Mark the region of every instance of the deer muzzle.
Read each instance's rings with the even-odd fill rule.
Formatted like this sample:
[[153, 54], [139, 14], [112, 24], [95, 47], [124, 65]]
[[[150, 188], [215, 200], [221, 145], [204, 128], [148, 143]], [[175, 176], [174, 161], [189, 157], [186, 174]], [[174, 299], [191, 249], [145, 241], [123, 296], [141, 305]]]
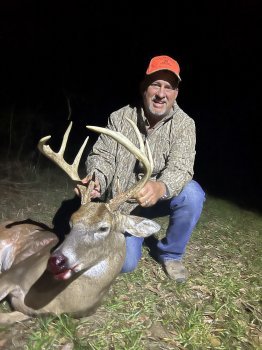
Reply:
[[49, 258], [47, 266], [48, 271], [52, 273], [53, 274], [55, 279], [59, 280], [63, 280], [67, 279], [71, 277], [74, 271], [74, 269], [68, 267], [68, 259], [62, 254], [54, 254]]

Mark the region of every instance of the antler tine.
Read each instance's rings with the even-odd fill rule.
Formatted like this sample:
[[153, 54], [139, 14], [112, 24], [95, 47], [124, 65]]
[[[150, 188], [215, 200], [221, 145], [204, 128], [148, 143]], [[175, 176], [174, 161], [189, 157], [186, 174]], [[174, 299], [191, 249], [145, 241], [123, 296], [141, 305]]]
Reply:
[[46, 145], [46, 143], [51, 137], [50, 135], [45, 137], [41, 138], [38, 144], [38, 148], [41, 153], [58, 165], [61, 169], [65, 171], [73, 181], [81, 181], [81, 180], [78, 174], [78, 169], [80, 160], [89, 137], [86, 138], [76, 156], [72, 164], [67, 163], [63, 158], [70, 131], [71, 131], [72, 125], [72, 121], [71, 121], [63, 137], [63, 140], [60, 149], [57, 153], [52, 150], [49, 145]]
[[105, 128], [93, 126], [85, 126], [89, 129], [96, 132], [108, 135], [128, 149], [144, 166], [145, 171], [144, 175], [138, 182], [125, 192], [119, 194], [114, 198], [110, 200], [109, 205], [111, 210], [116, 210], [122, 203], [126, 201], [132, 197], [143, 187], [150, 177], [152, 173], [153, 167], [153, 161], [151, 152], [148, 143], [146, 142], [148, 157], [146, 155], [142, 137], [136, 125], [133, 121], [128, 118], [126, 118], [132, 126], [134, 130], [139, 141], [140, 149], [135, 146], [126, 136], [117, 131], [115, 131]]

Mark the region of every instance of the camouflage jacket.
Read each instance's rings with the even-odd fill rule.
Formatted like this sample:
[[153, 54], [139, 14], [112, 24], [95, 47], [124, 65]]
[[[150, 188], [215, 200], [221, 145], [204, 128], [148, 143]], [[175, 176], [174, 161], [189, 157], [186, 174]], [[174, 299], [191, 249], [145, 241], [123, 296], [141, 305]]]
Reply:
[[[112, 113], [109, 118], [107, 128], [116, 130], [128, 137], [131, 142], [138, 146], [138, 142], [137, 137], [129, 122], [124, 118], [127, 117], [136, 123], [142, 135], [143, 139], [147, 139], [153, 157], [154, 167], [151, 179], [161, 181], [165, 183], [169, 197], [175, 196], [179, 194], [187, 182], [192, 179], [195, 156], [195, 122], [175, 103], [172, 110], [168, 116], [155, 125], [155, 127], [148, 132], [148, 122], [141, 107], [132, 107], [128, 105]], [[120, 190], [125, 191], [138, 181], [138, 176], [143, 172], [134, 156], [121, 145], [106, 135], [100, 135], [86, 161], [86, 168], [88, 176], [95, 173], [100, 183], [103, 196], [103, 199], [108, 200], [116, 195], [117, 191], [117, 180], [119, 178]], [[125, 213], [129, 213], [139, 204], [132, 202], [125, 202], [120, 210]]]

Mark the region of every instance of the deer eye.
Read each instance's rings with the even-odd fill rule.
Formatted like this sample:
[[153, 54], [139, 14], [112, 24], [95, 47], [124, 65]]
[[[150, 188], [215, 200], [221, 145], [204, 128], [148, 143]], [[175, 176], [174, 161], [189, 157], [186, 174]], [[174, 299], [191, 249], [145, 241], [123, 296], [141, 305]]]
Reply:
[[109, 227], [107, 226], [103, 226], [99, 228], [99, 232], [101, 233], [105, 232], [109, 230]]
[[94, 238], [97, 239], [102, 239], [109, 234], [110, 230], [110, 227], [109, 226], [101, 225], [94, 234]]

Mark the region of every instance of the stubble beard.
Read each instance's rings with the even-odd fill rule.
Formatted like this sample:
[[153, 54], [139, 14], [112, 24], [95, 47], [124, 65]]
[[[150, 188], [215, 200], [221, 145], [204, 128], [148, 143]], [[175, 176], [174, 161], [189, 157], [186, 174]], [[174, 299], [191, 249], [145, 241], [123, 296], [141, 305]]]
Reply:
[[160, 120], [164, 118], [167, 114], [167, 111], [165, 107], [164, 110], [160, 111], [156, 111], [154, 107], [153, 106], [153, 102], [149, 102], [151, 103], [147, 106], [146, 110], [149, 117], [153, 120]]

